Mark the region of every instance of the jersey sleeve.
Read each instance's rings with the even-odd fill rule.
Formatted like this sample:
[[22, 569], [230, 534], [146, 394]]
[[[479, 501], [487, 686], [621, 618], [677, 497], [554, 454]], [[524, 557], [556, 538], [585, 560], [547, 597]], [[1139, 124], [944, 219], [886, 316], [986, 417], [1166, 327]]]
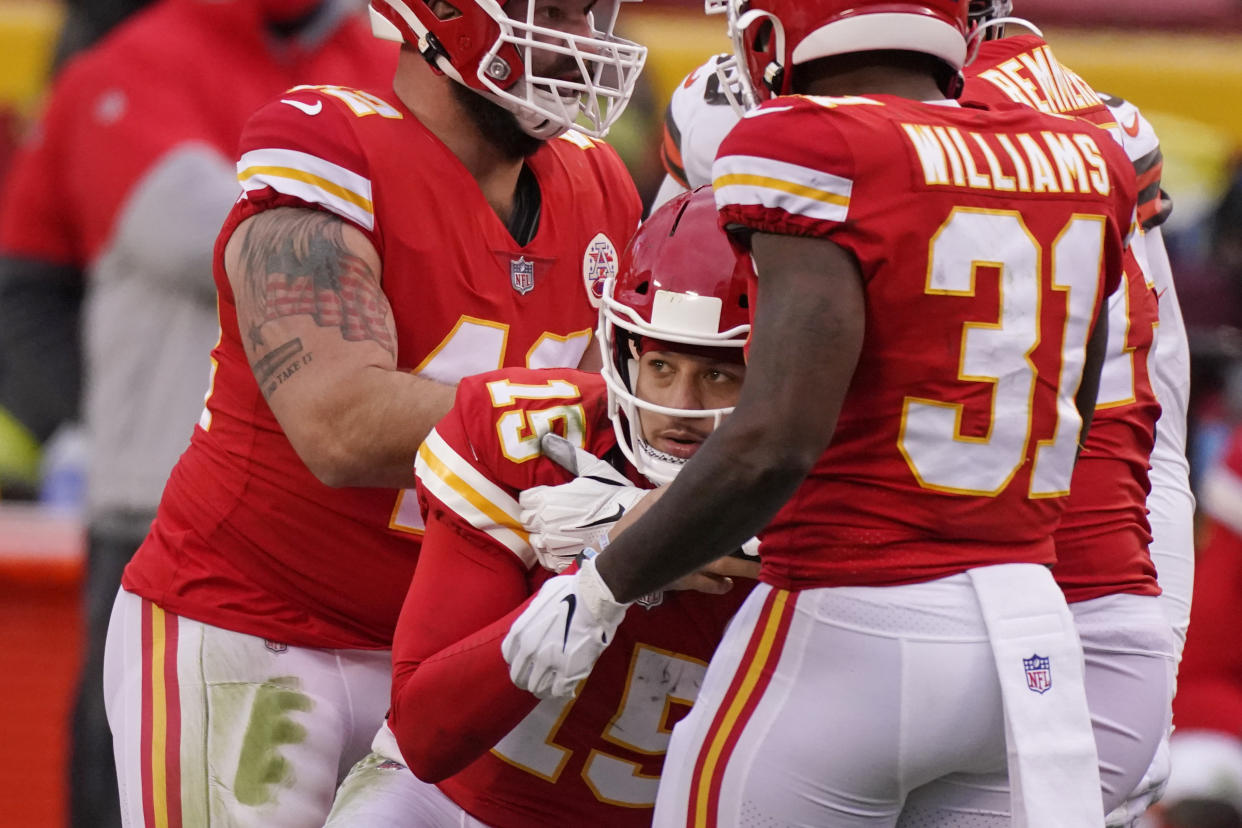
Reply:
[[[850, 147], [829, 117], [811, 117], [806, 107], [816, 104], [792, 103], [787, 98], [771, 101], [748, 114], [724, 139], [712, 168], [713, 190], [723, 226], [787, 235], [829, 237], [849, 218], [854, 166]], [[773, 134], [782, 136], [782, 141], [772, 141]]]
[[483, 754], [519, 722], [539, 701], [512, 683], [499, 645], [533, 590], [522, 567], [509, 555], [460, 532], [449, 513], [430, 507], [419, 562], [394, 633], [392, 698], [389, 722], [407, 764], [420, 779], [436, 782], [461, 770]]
[[394, 672], [390, 724], [406, 762], [420, 779], [435, 782], [460, 770], [489, 749], [531, 709], [538, 700], [512, 685], [499, 647], [516, 611], [532, 593], [527, 577], [535, 561], [519, 522], [516, 491], [500, 482], [474, 447], [483, 429], [496, 421], [484, 385], [469, 379], [460, 386], [455, 406], [429, 435], [419, 451], [416, 466], [419, 499], [426, 527], [418, 564], [394, 634]]
[[672, 93], [665, 117], [661, 156], [666, 173], [685, 189], [694, 189], [711, 183], [711, 168], [721, 142], [738, 121], [738, 116], [721, 86], [721, 78], [717, 71], [717, 63], [728, 55], [716, 55], [690, 73]]
[[244, 192], [233, 212], [237, 221], [276, 206], [302, 206], [331, 212], [359, 227], [375, 243], [377, 231], [369, 163], [351, 123], [355, 119], [343, 97], [326, 93], [322, 87], [296, 87], [259, 109], [246, 124], [240, 140], [237, 175]]
[[524, 568], [532, 567], [536, 561], [527, 534], [521, 529], [517, 491], [501, 484], [485, 468], [472, 444], [459, 438], [466, 430], [457, 418], [445, 419], [428, 436], [418, 451], [415, 468], [421, 500], [426, 503], [429, 510], [441, 512], [457, 525], [460, 533], [476, 537], [479, 542], [505, 550]]
[[1102, 93], [1100, 97], [1115, 119], [1115, 125], [1109, 130], [1124, 149], [1134, 168], [1138, 193], [1138, 218], [1145, 230], [1149, 230], [1164, 223], [1172, 211], [1172, 200], [1161, 188], [1163, 158], [1158, 138], [1153, 127], [1135, 105], [1123, 99]]

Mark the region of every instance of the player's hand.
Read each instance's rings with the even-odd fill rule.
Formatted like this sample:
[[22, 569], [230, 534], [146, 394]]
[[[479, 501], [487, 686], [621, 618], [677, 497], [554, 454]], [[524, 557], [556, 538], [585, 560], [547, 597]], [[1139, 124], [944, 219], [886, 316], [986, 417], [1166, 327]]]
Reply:
[[733, 585], [733, 579], [737, 577], [758, 580], [760, 566], [758, 558], [745, 558], [729, 555], [713, 561], [696, 571], [678, 579], [664, 589], [669, 590], [692, 590], [712, 594], [722, 594], [729, 591]]
[[558, 486], [537, 486], [523, 491], [518, 498], [521, 510], [519, 518], [530, 537], [529, 541], [541, 566], [556, 572], [562, 572], [586, 546], [601, 550], [607, 543], [608, 532], [627, 511], [651, 491], [635, 487], [609, 464], [555, 434], [546, 434], [541, 441], [542, 453], [577, 476], [574, 480]]
[[573, 696], [580, 682], [588, 676], [601, 653], [614, 638], [616, 630], [625, 615], [628, 605], [615, 601], [610, 590], [599, 575], [592, 559], [584, 562], [579, 570], [572, 574], [556, 576], [545, 582], [529, 605], [514, 621], [501, 644], [502, 653], [509, 666], [509, 675], [514, 684], [540, 698]]

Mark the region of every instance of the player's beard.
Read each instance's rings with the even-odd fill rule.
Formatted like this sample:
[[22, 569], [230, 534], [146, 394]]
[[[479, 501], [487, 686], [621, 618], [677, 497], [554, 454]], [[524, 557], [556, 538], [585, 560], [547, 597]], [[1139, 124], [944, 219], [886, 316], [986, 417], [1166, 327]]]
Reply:
[[521, 127], [513, 114], [496, 103], [463, 85], [454, 83], [452, 87], [453, 93], [472, 122], [507, 160], [517, 160], [531, 155], [543, 145], [544, 140], [529, 135]]

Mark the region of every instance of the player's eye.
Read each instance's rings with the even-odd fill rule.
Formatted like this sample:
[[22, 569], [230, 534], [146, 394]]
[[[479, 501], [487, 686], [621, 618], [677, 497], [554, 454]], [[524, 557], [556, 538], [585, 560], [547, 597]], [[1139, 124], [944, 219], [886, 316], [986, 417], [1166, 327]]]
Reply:
[[563, 20], [568, 16], [561, 4], [553, 2], [554, 3], [540, 3], [536, 9], [536, 17], [550, 23], [555, 23]]

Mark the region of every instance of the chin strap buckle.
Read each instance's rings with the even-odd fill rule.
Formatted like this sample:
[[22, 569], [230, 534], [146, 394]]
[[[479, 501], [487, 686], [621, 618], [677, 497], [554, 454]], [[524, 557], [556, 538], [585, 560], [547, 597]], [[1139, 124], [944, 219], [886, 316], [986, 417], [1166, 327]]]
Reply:
[[432, 32], [428, 32], [420, 36], [417, 46], [419, 53], [429, 64], [438, 69], [436, 62], [438, 58], [442, 57], [447, 60], [451, 59], [436, 36]]

